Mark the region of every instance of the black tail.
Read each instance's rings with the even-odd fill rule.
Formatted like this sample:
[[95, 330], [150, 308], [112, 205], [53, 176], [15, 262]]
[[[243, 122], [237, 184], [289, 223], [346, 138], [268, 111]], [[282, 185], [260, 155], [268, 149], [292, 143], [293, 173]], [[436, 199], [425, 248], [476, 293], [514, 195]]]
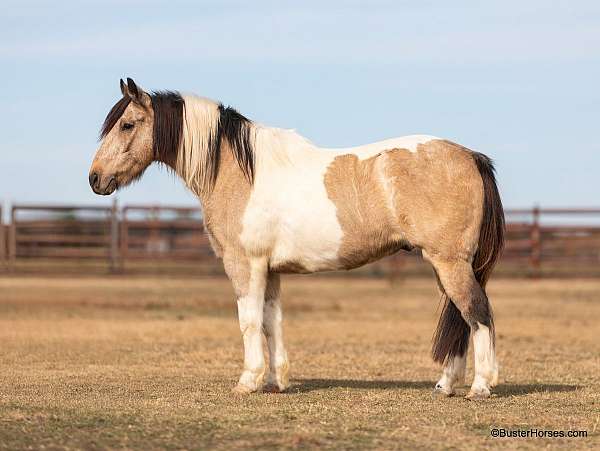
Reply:
[[484, 196], [483, 214], [477, 251], [476, 251], [473, 262], [473, 269], [477, 280], [484, 290], [491, 273], [501, 254], [504, 244], [505, 222], [503, 207], [498, 190], [495, 177], [493, 164], [490, 158], [480, 153], [473, 152], [472, 155], [480, 173], [483, 182]]
[[[482, 178], [484, 194], [483, 207], [483, 213], [477, 250], [474, 257], [472, 265], [475, 276], [485, 293], [485, 286], [504, 246], [504, 213], [496, 182], [493, 164], [490, 158], [480, 153], [472, 152], [472, 156]], [[468, 347], [470, 332], [470, 327], [455, 304], [443, 293], [444, 305], [433, 340], [432, 355], [434, 361], [443, 364], [449, 359], [459, 355], [464, 355]], [[492, 310], [486, 299], [489, 317], [490, 334], [494, 340], [494, 327]]]
[[448, 360], [456, 356], [462, 356], [467, 352], [470, 335], [470, 328], [459, 310], [451, 300], [445, 294], [441, 294], [444, 304], [433, 339], [432, 352], [433, 361], [443, 364]]

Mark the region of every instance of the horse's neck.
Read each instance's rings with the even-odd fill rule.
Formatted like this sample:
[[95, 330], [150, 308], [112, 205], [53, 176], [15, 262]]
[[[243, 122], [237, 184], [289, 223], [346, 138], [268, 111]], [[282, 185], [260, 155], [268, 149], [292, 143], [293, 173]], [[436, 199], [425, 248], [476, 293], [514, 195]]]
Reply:
[[241, 223], [243, 214], [251, 192], [252, 186], [241, 170], [227, 142], [223, 141], [220, 154], [219, 169], [215, 182], [210, 188], [205, 184], [198, 184], [205, 189], [193, 190], [200, 200], [202, 205], [205, 225], [213, 238], [221, 247], [226, 247], [237, 240], [241, 231]]

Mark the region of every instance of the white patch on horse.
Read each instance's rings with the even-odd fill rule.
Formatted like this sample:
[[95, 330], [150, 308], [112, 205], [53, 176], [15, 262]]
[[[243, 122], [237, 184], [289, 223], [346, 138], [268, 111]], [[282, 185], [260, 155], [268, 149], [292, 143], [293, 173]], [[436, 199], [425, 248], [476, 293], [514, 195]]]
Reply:
[[356, 155], [361, 159], [368, 158], [382, 151], [393, 149], [405, 149], [415, 153], [419, 144], [424, 144], [432, 140], [440, 139], [436, 137], [428, 135], [408, 135], [406, 136], [398, 137], [385, 140], [360, 146], [345, 148], [320, 149], [322, 150], [334, 153], [337, 155], [352, 154]]
[[[336, 207], [328, 197], [323, 181], [326, 170], [335, 155], [323, 152], [292, 131], [257, 128], [255, 133], [256, 167], [255, 183], [243, 219], [242, 246], [252, 255], [270, 254], [270, 266], [275, 267], [291, 263], [297, 264], [312, 272], [336, 268], [343, 233], [337, 218]], [[275, 132], [278, 138], [273, 138]]]
[[475, 376], [471, 387], [470, 394], [473, 397], [487, 397], [490, 393], [490, 389], [497, 380], [497, 371], [498, 373], [494, 348], [491, 341], [490, 328], [480, 323], [477, 323], [477, 330], [474, 331], [473, 336], [474, 358]]

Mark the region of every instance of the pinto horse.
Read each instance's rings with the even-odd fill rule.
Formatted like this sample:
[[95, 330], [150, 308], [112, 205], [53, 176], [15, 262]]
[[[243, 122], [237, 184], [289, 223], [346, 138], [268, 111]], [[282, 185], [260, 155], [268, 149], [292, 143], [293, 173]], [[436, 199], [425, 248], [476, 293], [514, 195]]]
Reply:
[[[244, 348], [244, 368], [235, 390], [243, 394], [259, 390], [283, 392], [289, 385], [289, 363], [283, 339], [280, 282], [280, 273], [309, 273], [355, 268], [401, 250], [418, 249], [432, 265], [445, 303], [433, 339], [432, 358], [443, 366], [443, 373], [434, 390], [450, 397], [465, 373], [467, 351], [471, 335], [474, 348], [474, 379], [467, 397], [471, 399], [487, 398], [497, 379], [493, 314], [484, 288], [504, 244], [504, 214], [490, 158], [444, 139], [421, 135], [400, 137], [358, 147], [342, 149], [321, 149], [293, 131], [267, 127], [254, 123], [235, 110], [205, 98], [168, 91], [147, 93], [129, 78], [120, 82], [122, 97], [111, 109], [101, 129], [101, 143], [90, 170], [89, 182], [95, 194], [108, 195], [139, 178], [152, 162], [162, 163], [172, 169], [201, 201], [206, 229], [212, 245], [235, 289]], [[263, 332], [268, 345], [269, 363], [267, 374], [262, 345]]]

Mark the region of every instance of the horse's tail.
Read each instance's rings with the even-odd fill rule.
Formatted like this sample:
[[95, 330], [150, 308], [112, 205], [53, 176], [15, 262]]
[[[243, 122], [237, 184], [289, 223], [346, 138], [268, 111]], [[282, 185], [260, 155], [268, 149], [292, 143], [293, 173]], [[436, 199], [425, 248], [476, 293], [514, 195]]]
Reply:
[[[496, 181], [493, 163], [490, 158], [480, 153], [472, 152], [472, 156], [482, 179], [484, 196], [482, 208], [482, 217], [478, 245], [472, 264], [473, 271], [476, 279], [484, 291], [490, 275], [501, 254], [504, 244], [505, 223], [503, 208]], [[450, 358], [464, 355], [467, 349], [470, 333], [470, 327], [455, 304], [444, 294], [444, 307], [433, 340], [432, 356], [435, 361], [442, 364]], [[487, 302], [489, 317], [490, 335], [494, 338], [494, 325], [491, 307]]]
[[504, 246], [505, 223], [504, 212], [495, 177], [495, 172], [492, 160], [488, 157], [480, 153], [475, 152], [471, 153], [477, 166], [483, 182], [484, 199], [483, 202], [483, 210], [478, 245], [472, 264], [475, 276], [480, 285], [484, 289], [491, 273], [497, 262], [500, 256]]

